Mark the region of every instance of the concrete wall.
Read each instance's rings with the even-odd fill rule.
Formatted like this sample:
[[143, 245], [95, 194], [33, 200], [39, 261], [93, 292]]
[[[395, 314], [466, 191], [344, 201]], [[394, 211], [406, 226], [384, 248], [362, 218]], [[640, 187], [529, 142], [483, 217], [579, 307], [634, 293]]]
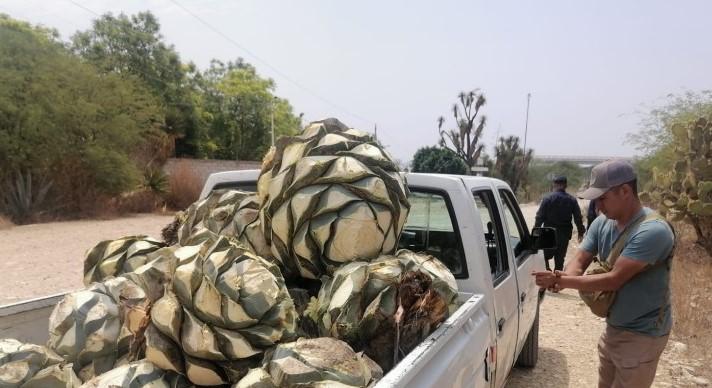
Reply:
[[164, 172], [169, 175], [174, 171], [179, 164], [187, 164], [192, 172], [201, 179], [201, 184], [204, 184], [210, 174], [218, 172], [238, 170], [260, 169], [261, 165], [261, 161], [245, 161], [223, 160], [206, 160], [196, 159], [170, 158], [163, 167]]

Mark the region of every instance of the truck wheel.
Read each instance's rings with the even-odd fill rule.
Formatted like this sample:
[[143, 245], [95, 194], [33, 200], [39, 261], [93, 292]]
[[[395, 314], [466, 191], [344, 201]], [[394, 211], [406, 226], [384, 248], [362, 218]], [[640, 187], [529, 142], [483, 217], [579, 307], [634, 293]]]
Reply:
[[523, 347], [517, 360], [517, 365], [523, 367], [535, 367], [538, 359], [538, 345], [539, 323], [539, 307], [538, 305], [534, 321]]

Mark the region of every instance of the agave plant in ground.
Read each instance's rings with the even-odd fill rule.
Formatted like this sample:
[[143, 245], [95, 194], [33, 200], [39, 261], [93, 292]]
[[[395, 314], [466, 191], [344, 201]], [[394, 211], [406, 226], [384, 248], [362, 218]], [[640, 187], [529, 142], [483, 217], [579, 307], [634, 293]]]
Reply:
[[250, 366], [254, 366], [264, 349], [274, 346], [277, 342], [290, 339], [294, 335], [296, 313], [280, 272], [277, 266], [255, 255], [224, 237], [220, 237], [204, 256], [199, 256], [177, 267], [173, 279], [173, 286], [151, 309], [151, 324], [146, 333], [147, 348], [146, 358], [162, 369], [174, 371], [185, 375], [193, 383], [199, 385], [218, 385], [236, 381], [246, 373]]
[[61, 357], [51, 350], [43, 346], [22, 343], [14, 339], [0, 339], [0, 387], [55, 388], [77, 388], [81, 383], [72, 369], [71, 364], [67, 365]]
[[325, 281], [320, 291], [318, 300], [313, 300], [305, 314], [316, 323], [320, 335], [342, 339], [358, 350], [362, 350], [379, 364], [384, 370], [388, 370], [400, 359], [431, 333], [456, 307], [457, 287], [454, 277], [445, 265], [432, 256], [417, 254], [407, 250], [399, 250], [395, 256], [385, 255], [371, 262], [352, 262], [338, 269], [331, 278]]
[[260, 218], [267, 243], [271, 246], [272, 253], [282, 264], [289, 276], [317, 279], [324, 273], [329, 273], [342, 264], [355, 260], [377, 258], [380, 254], [393, 252], [409, 211], [408, 190], [403, 178], [387, 153], [367, 134], [347, 127], [335, 118], [311, 123], [300, 136], [280, 138], [275, 148], [265, 159], [258, 183], [258, 194], [261, 205]]
[[307, 339], [301, 338], [294, 342], [279, 344], [263, 361], [264, 366], [252, 370], [236, 384], [234, 388], [293, 387], [365, 387], [372, 384], [383, 376], [383, 371], [374, 361], [361, 353], [356, 353], [344, 342], [333, 338], [323, 337], [324, 338]]
[[88, 285], [92, 283], [101, 281], [111, 276], [116, 276], [122, 273], [130, 272], [151, 260], [150, 254], [157, 250], [165, 245], [161, 242], [147, 236], [142, 235], [140, 236], [129, 236], [114, 240], [107, 240], [99, 243], [87, 252], [84, 262], [84, 284]]
[[193, 386], [187, 380], [180, 375], [174, 373], [161, 370], [148, 361], [142, 360], [120, 366], [90, 380], [84, 384], [79, 388], [106, 388], [113, 387], [136, 388], [188, 388]]
[[116, 364], [141, 358], [143, 354], [141, 338], [143, 330], [149, 321], [149, 309], [151, 301], [144, 290], [131, 280], [121, 277], [110, 279], [102, 283], [94, 283], [87, 289], [66, 295], [63, 300], [56, 305], [50, 316], [48, 346], [65, 360], [74, 364], [73, 368], [79, 378], [84, 381], [112, 369]]

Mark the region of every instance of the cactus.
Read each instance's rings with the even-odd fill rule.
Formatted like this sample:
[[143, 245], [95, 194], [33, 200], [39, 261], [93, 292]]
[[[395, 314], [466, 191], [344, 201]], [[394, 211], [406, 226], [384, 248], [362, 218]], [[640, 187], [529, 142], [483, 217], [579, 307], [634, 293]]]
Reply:
[[712, 255], [712, 117], [702, 117], [686, 123], [677, 123], [671, 127], [675, 152], [676, 161], [670, 170], [663, 171], [657, 168], [653, 168], [653, 188], [648, 192], [641, 193], [641, 199], [657, 206], [660, 213], [676, 221], [683, 220], [691, 224], [695, 229], [699, 243]]

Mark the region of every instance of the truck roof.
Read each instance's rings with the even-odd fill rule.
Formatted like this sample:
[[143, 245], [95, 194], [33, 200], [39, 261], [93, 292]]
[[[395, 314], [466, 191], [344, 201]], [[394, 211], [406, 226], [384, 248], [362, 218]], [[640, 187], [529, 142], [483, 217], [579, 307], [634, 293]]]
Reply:
[[[200, 196], [200, 198], [205, 198], [213, 189], [231, 186], [230, 184], [237, 181], [256, 182], [259, 177], [260, 170], [254, 169], [252, 170], [240, 170], [219, 172], [211, 174], [206, 181]], [[435, 179], [452, 179], [466, 182], [470, 182], [475, 185], [484, 185], [505, 186], [509, 187], [507, 183], [497, 178], [448, 174], [424, 173], [401, 172], [407, 178], [411, 176], [428, 177]]]

